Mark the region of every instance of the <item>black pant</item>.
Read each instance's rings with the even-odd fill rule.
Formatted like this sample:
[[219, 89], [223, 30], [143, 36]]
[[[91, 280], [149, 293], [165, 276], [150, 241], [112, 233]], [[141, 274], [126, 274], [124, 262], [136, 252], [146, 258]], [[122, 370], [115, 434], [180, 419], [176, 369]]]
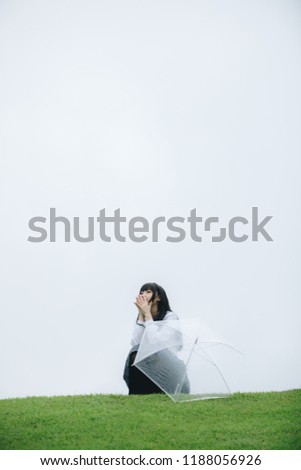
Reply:
[[164, 393], [160, 388], [135, 366], [132, 365], [135, 359], [137, 352], [133, 352], [130, 354], [129, 367], [129, 381], [128, 385], [129, 389], [129, 395], [144, 394], [153, 394]]

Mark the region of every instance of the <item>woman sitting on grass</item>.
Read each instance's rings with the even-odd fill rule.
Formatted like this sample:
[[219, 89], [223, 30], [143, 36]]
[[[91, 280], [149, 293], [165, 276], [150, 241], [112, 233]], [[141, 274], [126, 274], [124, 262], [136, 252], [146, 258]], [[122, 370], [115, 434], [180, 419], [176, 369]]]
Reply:
[[[133, 364], [142, 339], [143, 334], [146, 328], [153, 326], [153, 322], [162, 321], [171, 321], [178, 320], [178, 316], [171, 310], [165, 290], [156, 283], [147, 283], [142, 286], [134, 303], [138, 310], [138, 314], [131, 341], [132, 348], [129, 353], [126, 362], [124, 370], [124, 379], [128, 386], [130, 395], [135, 394], [142, 394], [163, 393], [162, 389], [135, 366]], [[173, 394], [173, 389], [185, 372], [185, 366], [168, 347], [164, 350], [156, 354], [156, 360], [159, 367], [168, 370], [168, 377], [165, 378], [168, 386]], [[187, 377], [182, 389], [183, 393], [189, 393], [189, 385]], [[174, 333], [179, 339], [179, 332], [175, 330]]]

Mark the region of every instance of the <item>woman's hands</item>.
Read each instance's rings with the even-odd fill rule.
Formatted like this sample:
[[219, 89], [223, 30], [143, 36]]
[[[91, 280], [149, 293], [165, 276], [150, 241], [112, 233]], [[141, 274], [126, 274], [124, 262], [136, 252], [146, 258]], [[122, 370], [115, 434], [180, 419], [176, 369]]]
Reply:
[[134, 303], [137, 307], [138, 308], [139, 316], [138, 315], [139, 320], [144, 321], [151, 319], [152, 319], [151, 310], [152, 301], [148, 302], [144, 294], [140, 294], [136, 297], [136, 301]]

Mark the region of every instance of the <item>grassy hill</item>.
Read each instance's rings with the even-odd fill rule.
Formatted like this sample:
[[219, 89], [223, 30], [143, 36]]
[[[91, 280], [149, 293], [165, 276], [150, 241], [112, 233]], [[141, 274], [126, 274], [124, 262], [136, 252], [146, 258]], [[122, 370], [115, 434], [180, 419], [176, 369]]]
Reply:
[[231, 449], [301, 449], [301, 390], [291, 390], [284, 392], [279, 392], [236, 394], [228, 398], [175, 404], [167, 397], [163, 395], [135, 396], [105, 395], [39, 397], [0, 400], [0, 449], [129, 449]]

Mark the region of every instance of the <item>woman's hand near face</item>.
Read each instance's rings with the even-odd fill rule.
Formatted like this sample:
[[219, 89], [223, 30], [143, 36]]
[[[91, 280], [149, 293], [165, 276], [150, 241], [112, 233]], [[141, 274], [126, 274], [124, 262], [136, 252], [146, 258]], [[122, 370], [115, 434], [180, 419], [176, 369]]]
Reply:
[[143, 294], [139, 294], [136, 298], [136, 301], [133, 303], [137, 306], [139, 314], [139, 320], [143, 321], [147, 320], [152, 319], [151, 310], [151, 306], [152, 302], [150, 300], [149, 304], [148, 302]]

